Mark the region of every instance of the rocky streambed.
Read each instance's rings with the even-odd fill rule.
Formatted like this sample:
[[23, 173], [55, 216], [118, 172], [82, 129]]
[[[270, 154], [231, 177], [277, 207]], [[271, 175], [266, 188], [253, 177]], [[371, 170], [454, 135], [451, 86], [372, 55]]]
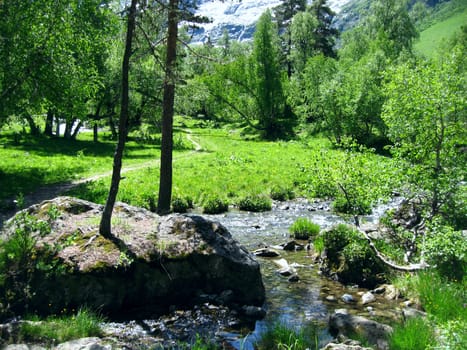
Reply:
[[[207, 222], [194, 213], [183, 216], [175, 216], [161, 225], [165, 243], [156, 243], [157, 251], [150, 254], [145, 250], [147, 239], [130, 238], [130, 226], [135, 222], [139, 228], [143, 227], [144, 216], [141, 211], [130, 215], [129, 207], [123, 206], [119, 212], [124, 213], [122, 221], [126, 230], [118, 236], [125, 242], [127, 256], [119, 255], [114, 262], [122, 272], [131, 269], [131, 260], [153, 256], [151, 266], [157, 265], [161, 269], [158, 278], [164, 275], [165, 286], [171, 283], [172, 274], [181, 276], [181, 281], [176, 290], [180, 290], [173, 302], [165, 305], [162, 316], [152, 317], [144, 303], [132, 306], [133, 316], [142, 310], [141, 317], [134, 317], [130, 320], [127, 316], [102, 325], [107, 338], [94, 341], [108, 348], [145, 349], [163, 348], [194, 340], [198, 334], [235, 349], [251, 350], [267, 328], [279, 321], [293, 327], [302, 327], [311, 322], [316, 322], [322, 325], [320, 340], [323, 346], [339, 332], [339, 325], [346, 328], [349, 317], [372, 319], [385, 323], [401, 317], [401, 309], [396, 292], [389, 286], [370, 291], [354, 286], [345, 286], [322, 275], [311, 251], [306, 249], [288, 251], [279, 249], [279, 245], [290, 241], [288, 228], [298, 217], [307, 217], [325, 229], [346, 220], [330, 212], [329, 203], [319, 201], [311, 203], [301, 199], [289, 202], [275, 203], [272, 211], [263, 213], [248, 213], [233, 210], [222, 215], [205, 215]], [[262, 275], [262, 284], [258, 284], [255, 263], [248, 256], [247, 251], [251, 252], [263, 247], [276, 248], [280, 257], [257, 257]], [[295, 271], [298, 278], [291, 279], [278, 273], [278, 263], [280, 259]], [[177, 259], [186, 259], [185, 249], [195, 255], [189, 259], [190, 268], [171, 265]], [[363, 218], [368, 223], [377, 222], [379, 215], [388, 207], [382, 206], [377, 208], [374, 215]], [[216, 253], [220, 249], [222, 257], [202, 262], [200, 256]], [[330, 333], [328, 326], [330, 316], [336, 320], [335, 334]], [[174, 301], [181, 296], [186, 299], [188, 294], [192, 302], [181, 305]], [[181, 234], [183, 244], [177, 246], [172, 238]], [[122, 310], [126, 307], [129, 299], [120, 297]], [[88, 238], [79, 244], [86, 245], [94, 235], [90, 230]], [[198, 286], [193, 293], [185, 293], [193, 285]], [[245, 259], [246, 263], [237, 265], [239, 256]], [[224, 257], [234, 254], [233, 262]], [[77, 262], [75, 257], [68, 260]], [[210, 220], [221, 224], [212, 224]], [[129, 284], [126, 289], [132, 290]], [[209, 276], [207, 283], [205, 275]]]

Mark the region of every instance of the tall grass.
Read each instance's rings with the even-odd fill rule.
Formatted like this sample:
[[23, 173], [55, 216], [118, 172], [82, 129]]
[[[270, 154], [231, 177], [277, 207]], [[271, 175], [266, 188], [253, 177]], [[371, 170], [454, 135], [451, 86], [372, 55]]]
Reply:
[[[432, 348], [449, 349], [465, 349], [467, 344], [467, 302], [467, 281], [452, 281], [442, 277], [435, 271], [424, 271], [412, 276], [398, 277], [393, 283], [407, 296], [418, 300], [428, 315], [428, 319], [407, 320], [406, 324], [396, 326], [390, 340], [391, 349], [425, 349], [430, 343]], [[436, 338], [432, 335], [436, 333]], [[424, 338], [429, 339], [425, 342]]]
[[423, 350], [427, 349], [429, 345], [433, 344], [435, 339], [433, 328], [426, 319], [420, 318], [416, 318], [412, 319], [408, 319], [405, 324], [395, 326], [390, 341], [390, 350]]
[[[44, 321], [36, 322], [26, 322], [22, 324], [19, 335], [20, 339], [27, 341], [37, 341], [51, 344], [55, 342], [59, 343], [74, 339], [102, 335], [100, 324], [103, 322], [103, 318], [96, 314], [86, 309], [80, 309], [75, 315], [56, 317], [58, 316], [49, 317]], [[32, 320], [37, 321], [37, 317]]]
[[292, 328], [282, 323], [275, 323], [272, 327], [268, 328], [264, 334], [261, 337], [257, 344], [257, 349], [262, 350], [303, 350], [308, 349], [310, 350], [319, 348], [318, 333], [318, 326], [312, 323], [298, 330]]

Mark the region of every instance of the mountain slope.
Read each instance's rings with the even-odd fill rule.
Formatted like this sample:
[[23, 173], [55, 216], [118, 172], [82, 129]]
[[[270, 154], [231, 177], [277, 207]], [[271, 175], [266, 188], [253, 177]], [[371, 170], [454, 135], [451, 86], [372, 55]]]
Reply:
[[[263, 12], [281, 4], [282, 0], [226, 0], [225, 2], [209, 0], [200, 1], [198, 14], [210, 18], [213, 22], [202, 25], [194, 34], [192, 42], [202, 42], [206, 41], [208, 37], [214, 42], [223, 35], [224, 30], [227, 30], [231, 39], [242, 40], [248, 40], [252, 38], [254, 31], [256, 22]], [[352, 0], [331, 0], [327, 2], [335, 12], [340, 11], [341, 7]]]

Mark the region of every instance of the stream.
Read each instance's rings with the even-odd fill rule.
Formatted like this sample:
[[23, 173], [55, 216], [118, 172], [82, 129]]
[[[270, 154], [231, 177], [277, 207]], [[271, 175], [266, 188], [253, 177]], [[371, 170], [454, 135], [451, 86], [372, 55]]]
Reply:
[[[339, 308], [346, 308], [351, 313], [378, 320], [384, 323], [397, 318], [399, 313], [397, 302], [388, 301], [381, 296], [376, 296], [376, 301], [368, 305], [362, 305], [358, 302], [344, 303], [340, 298], [345, 294], [350, 294], [358, 301], [365, 290], [354, 286], [345, 286], [321, 275], [318, 266], [313, 260], [308, 251], [305, 249], [300, 251], [280, 251], [281, 257], [291, 264], [295, 264], [300, 280], [296, 282], [292, 282], [277, 273], [278, 266], [273, 262], [274, 258], [257, 258], [260, 263], [266, 292], [266, 302], [264, 306], [267, 312], [265, 319], [256, 322], [251, 329], [244, 330], [236, 324], [234, 319], [229, 318], [229, 311], [213, 306], [206, 306], [183, 312], [175, 311], [170, 315], [159, 320], [145, 320], [138, 323], [112, 324], [107, 326], [110, 333], [122, 335], [126, 332], [132, 336], [126, 337], [126, 343], [132, 339], [141, 344], [143, 339], [156, 334], [161, 338], [185, 341], [195, 334], [201, 334], [227, 342], [237, 350], [253, 350], [256, 342], [268, 327], [278, 322], [286, 324], [290, 327], [303, 327], [313, 322], [318, 324], [320, 329], [319, 340], [323, 345], [333, 339], [326, 329], [329, 314]], [[227, 213], [216, 215], [202, 215], [212, 220], [221, 222], [241, 244], [251, 251], [267, 246], [279, 245], [290, 241], [288, 229], [297, 218], [305, 217], [320, 225], [322, 231], [336, 224], [346, 222], [344, 218], [331, 212], [329, 202], [317, 201], [311, 203], [305, 200], [295, 200], [287, 202], [274, 203], [272, 211], [260, 213], [241, 212], [233, 209]], [[375, 208], [372, 215], [361, 218], [361, 222], [375, 223], [386, 210], [399, 204], [401, 199], [396, 199], [391, 202]]]

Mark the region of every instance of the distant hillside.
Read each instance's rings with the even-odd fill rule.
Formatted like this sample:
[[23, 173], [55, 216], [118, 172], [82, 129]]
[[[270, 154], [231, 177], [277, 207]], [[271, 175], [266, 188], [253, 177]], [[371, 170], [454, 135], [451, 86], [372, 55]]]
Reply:
[[467, 2], [463, 10], [454, 14], [448, 18], [437, 22], [420, 33], [420, 37], [415, 46], [416, 51], [423, 54], [428, 57], [431, 57], [445, 40], [451, 38], [455, 32], [457, 32], [463, 25], [467, 25]]

